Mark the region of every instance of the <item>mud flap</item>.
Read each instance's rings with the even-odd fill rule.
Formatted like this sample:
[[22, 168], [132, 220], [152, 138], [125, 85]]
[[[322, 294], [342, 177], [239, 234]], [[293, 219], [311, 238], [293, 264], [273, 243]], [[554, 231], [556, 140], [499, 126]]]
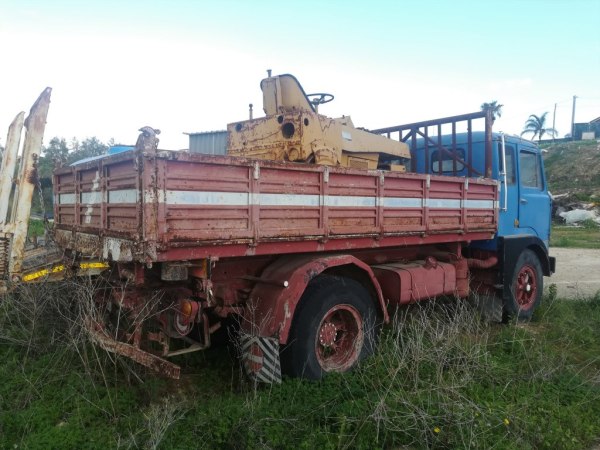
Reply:
[[276, 383], [281, 383], [281, 366], [279, 354], [279, 342], [277, 338], [262, 337], [241, 332], [239, 337], [241, 352], [241, 356], [245, 372], [251, 379], [258, 382], [271, 384]]
[[491, 294], [475, 294], [470, 297], [472, 303], [485, 321], [493, 323], [499, 323], [503, 322], [503, 300], [500, 294], [495, 295]]

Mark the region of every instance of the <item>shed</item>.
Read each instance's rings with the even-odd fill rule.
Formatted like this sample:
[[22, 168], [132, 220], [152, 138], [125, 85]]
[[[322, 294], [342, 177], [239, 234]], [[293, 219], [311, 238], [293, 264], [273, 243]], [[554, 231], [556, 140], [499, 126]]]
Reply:
[[573, 136], [575, 140], [590, 139], [595, 139], [600, 137], [600, 117], [599, 117], [592, 120], [587, 123], [575, 123], [574, 126], [574, 136]]
[[227, 146], [228, 134], [226, 130], [220, 131], [196, 132], [186, 133], [189, 137], [189, 151], [193, 153], [198, 153], [214, 155], [225, 155], [227, 152]]

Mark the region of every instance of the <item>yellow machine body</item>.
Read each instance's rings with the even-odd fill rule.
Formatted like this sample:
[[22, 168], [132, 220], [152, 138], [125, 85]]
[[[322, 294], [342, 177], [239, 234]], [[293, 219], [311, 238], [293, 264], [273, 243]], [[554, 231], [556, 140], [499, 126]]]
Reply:
[[404, 171], [404, 162], [410, 158], [410, 153], [407, 145], [367, 131], [355, 128], [350, 117], [331, 118], [318, 114], [317, 105], [311, 102], [298, 81], [294, 76], [287, 74], [265, 78], [261, 83], [263, 94], [263, 106], [265, 117], [228, 124], [228, 154], [232, 156], [242, 156], [252, 158], [282, 161], [307, 162], [325, 165], [370, 169], [377, 169], [384, 165], [387, 170]]

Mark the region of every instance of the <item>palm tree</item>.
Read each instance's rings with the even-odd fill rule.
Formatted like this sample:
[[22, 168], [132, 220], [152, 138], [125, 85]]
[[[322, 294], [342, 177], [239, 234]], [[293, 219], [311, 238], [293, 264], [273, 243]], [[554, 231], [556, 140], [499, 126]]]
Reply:
[[540, 142], [544, 134], [548, 134], [553, 137], [557, 134], [557, 131], [553, 128], [546, 126], [546, 119], [548, 112], [544, 112], [541, 116], [539, 116], [532, 114], [526, 122], [523, 130], [521, 136], [527, 133], [533, 133], [532, 139], [535, 139], [537, 135]]
[[481, 105], [481, 110], [484, 111], [488, 109], [491, 109], [492, 113], [492, 120], [496, 120], [494, 119], [501, 117], [502, 111], [502, 107], [505, 105], [500, 104], [499, 105], [497, 99], [489, 103], [485, 102]]

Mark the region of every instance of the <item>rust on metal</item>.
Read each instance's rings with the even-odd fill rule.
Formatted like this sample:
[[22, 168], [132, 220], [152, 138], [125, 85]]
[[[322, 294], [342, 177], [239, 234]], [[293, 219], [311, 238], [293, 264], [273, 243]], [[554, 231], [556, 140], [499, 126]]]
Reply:
[[493, 112], [491, 108], [486, 108], [484, 112], [485, 112], [485, 133], [486, 137], [485, 142], [485, 177], [490, 178], [492, 177], [492, 136], [493, 116]]
[[137, 140], [136, 145], [136, 149], [145, 152], [153, 152], [157, 150], [159, 141], [160, 140], [156, 137], [162, 132], [158, 129], [147, 126], [143, 126], [139, 131], [141, 132]]
[[[417, 137], [419, 136], [426, 140], [426, 145], [430, 145], [439, 150], [441, 154], [445, 154], [451, 156], [454, 162], [453, 167], [456, 162], [463, 164], [469, 170], [469, 177], [474, 174], [491, 178], [492, 174], [492, 126], [493, 122], [491, 110], [486, 110], [477, 112], [414, 123], [371, 130], [372, 133], [391, 135], [391, 133], [398, 133], [402, 142], [411, 141], [411, 153], [417, 151]], [[442, 132], [442, 125], [451, 125], [453, 140], [456, 138], [456, 125], [462, 122], [468, 123], [467, 138], [467, 162], [457, 156], [456, 152], [451, 149], [446, 148], [441, 142]], [[472, 165], [472, 135], [473, 131], [472, 126], [472, 122], [479, 119], [484, 119], [485, 136], [485, 165], [483, 170], [476, 170]], [[433, 127], [438, 137], [437, 142], [430, 138], [428, 128]], [[412, 171], [416, 171], [414, 166], [413, 164]], [[417, 160], [413, 158], [413, 163]], [[441, 171], [441, 163], [439, 167]]]
[[[59, 170], [55, 173], [56, 215], [56, 239], [67, 248], [118, 262], [136, 261], [144, 263], [193, 260], [211, 257], [227, 257], [317, 251], [334, 251], [462, 240], [486, 239], [495, 232], [497, 221], [494, 210], [498, 187], [494, 181], [480, 179], [471, 181], [467, 190], [461, 177], [432, 177], [423, 174], [371, 171], [219, 156], [160, 151], [141, 154], [138, 164], [134, 152]], [[89, 225], [78, 219], [87, 208], [78, 202], [78, 196], [96, 195], [105, 201]], [[464, 206], [471, 201], [490, 207], [473, 209]], [[92, 186], [97, 173], [100, 190], [94, 194]], [[447, 202], [448, 207], [429, 207], [441, 203]], [[139, 140], [152, 139], [142, 133]]]
[[142, 350], [138, 346], [116, 340], [110, 336], [102, 325], [89, 318], [86, 321], [86, 327], [93, 341], [106, 351], [125, 356], [142, 365], [171, 378], [175, 379], [179, 379], [180, 375], [180, 367], [160, 357]]
[[42, 141], [50, 102], [51, 88], [46, 88], [40, 95], [32, 107], [29, 114], [24, 123], [27, 130], [23, 147], [22, 159], [18, 177], [11, 218], [11, 226], [13, 235], [9, 271], [16, 276], [21, 272], [25, 248], [25, 243], [31, 208], [32, 197], [35, 187], [37, 164], [37, 159], [41, 151]]
[[8, 207], [14, 181], [15, 170], [22, 131], [24, 123], [24, 112], [20, 112], [14, 119], [9, 128], [0, 173], [0, 226], [2, 232], [9, 232], [3, 228], [7, 221]]
[[[355, 127], [349, 116], [333, 119], [320, 114], [317, 109], [318, 104], [333, 100], [332, 94], [317, 94], [307, 95], [298, 81], [294, 76], [287, 74], [265, 78], [262, 82], [264, 118], [254, 119], [228, 124], [228, 155], [279, 161], [311, 162], [322, 165], [374, 169], [378, 168], [383, 159], [411, 159], [408, 147], [405, 143], [389, 139]], [[390, 170], [405, 171], [404, 164], [395, 164]]]
[[282, 279], [289, 280], [289, 288], [285, 289], [271, 284], [257, 283], [250, 293], [250, 299], [260, 299], [259, 303], [249, 308], [247, 319], [241, 326], [244, 331], [262, 336], [278, 336], [280, 343], [285, 344], [289, 335], [292, 319], [299, 301], [306, 287], [312, 279], [328, 269], [345, 267], [361, 274], [365, 281], [365, 285], [373, 289], [373, 301], [379, 306], [384, 322], [388, 322], [389, 318], [384, 297], [377, 281], [371, 269], [366, 263], [351, 255], [324, 255], [320, 257], [312, 255], [293, 255], [285, 256], [269, 266], [261, 273], [264, 278], [277, 280]]
[[[281, 345], [287, 342], [294, 314], [305, 289], [314, 277], [327, 273], [358, 278], [367, 287], [385, 322], [389, 320], [387, 302], [402, 303], [441, 293], [468, 295], [468, 261], [460, 258], [463, 245], [473, 240], [491, 239], [497, 229], [498, 186], [495, 181], [404, 172], [401, 167], [380, 170], [380, 158], [391, 155], [399, 167], [409, 161], [408, 144], [415, 150], [422, 137], [427, 151], [438, 148], [438, 157], [426, 155], [426, 161], [450, 155], [455, 175], [460, 164], [471, 175], [488, 174], [487, 167], [473, 167], [471, 121], [488, 117], [478, 113], [380, 130], [388, 138], [354, 128], [349, 118], [331, 119], [318, 115], [293, 77], [269, 77], [263, 86], [266, 117], [229, 125], [228, 157], [158, 150], [158, 129], [141, 127], [135, 150], [56, 170], [54, 177], [56, 243], [69, 252], [108, 261], [114, 270], [106, 271], [114, 289], [101, 301], [123, 311], [124, 325], [112, 335], [101, 323], [91, 322], [88, 327], [95, 341], [106, 350], [126, 356], [143, 365], [173, 378], [179, 377], [179, 367], [162, 358], [205, 349], [223, 317], [239, 315], [243, 330]], [[321, 345], [327, 354], [337, 344], [334, 319], [323, 323]], [[469, 123], [468, 149], [464, 156], [457, 151], [456, 129], [461, 119]], [[452, 144], [442, 145], [442, 125], [452, 127]], [[456, 256], [438, 263], [438, 251]], [[391, 132], [399, 132], [399, 141], [388, 139]], [[346, 367], [340, 352], [336, 366]], [[177, 339], [180, 344], [170, 348], [171, 339]], [[379, 276], [388, 278], [386, 283], [380, 283]]]

